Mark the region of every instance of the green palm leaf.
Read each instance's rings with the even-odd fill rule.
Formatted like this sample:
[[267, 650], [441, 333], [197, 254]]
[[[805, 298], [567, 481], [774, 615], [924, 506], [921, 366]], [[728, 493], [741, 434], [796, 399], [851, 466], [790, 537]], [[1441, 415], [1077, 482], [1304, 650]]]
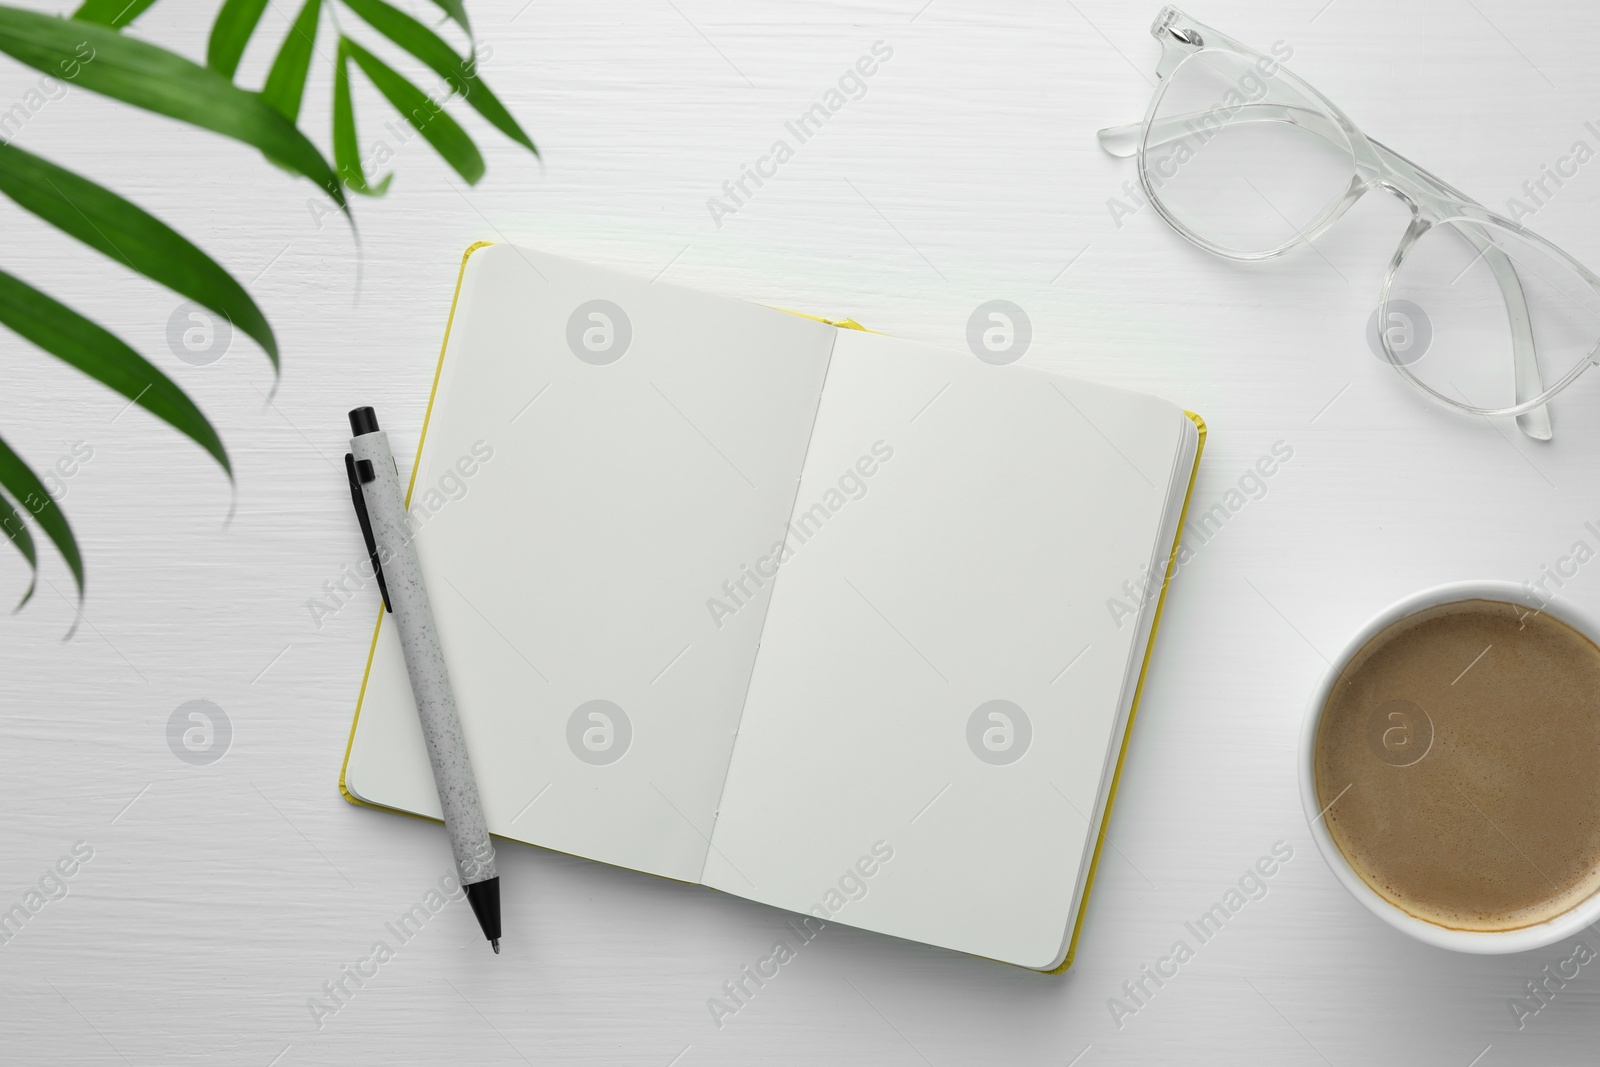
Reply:
[[475, 184], [485, 172], [485, 163], [473, 142], [461, 127], [442, 110], [442, 106], [429, 98], [419, 89], [355, 42], [344, 37], [343, 43], [348, 49], [350, 56], [388, 100], [457, 172], [469, 184]]
[[333, 143], [335, 166], [349, 189], [362, 195], [381, 196], [386, 192], [393, 178], [393, 172], [387, 175], [374, 187], [368, 184], [360, 154], [350, 87], [348, 70], [350, 55], [347, 43], [341, 40], [336, 61], [332, 120], [333, 124]]
[[129, 24], [153, 4], [156, 0], [86, 0], [71, 17], [75, 20], [83, 21], [119, 29]]
[[15, 545], [29, 564], [31, 573], [30, 583], [25, 593], [13, 612], [19, 610], [30, 600], [36, 589], [38, 566], [36, 548], [26, 525], [14, 509], [10, 501], [0, 494], [0, 528]]
[[11, 145], [0, 145], [0, 191], [34, 214], [105, 255], [119, 259], [131, 269], [223, 316], [262, 346], [277, 371], [279, 360], [277, 343], [266, 318], [245, 289], [215, 261], [175, 231], [135, 205], [85, 178]]
[[445, 12], [448, 17], [454, 21], [471, 37], [472, 31], [468, 19], [463, 0], [434, 0], [435, 4]]
[[[221, 0], [207, 43], [206, 67], [119, 31], [141, 16], [156, 0], [79, 0], [71, 21], [0, 3], [0, 52], [51, 76], [65, 78], [90, 91], [249, 144], [277, 165], [317, 183], [349, 218], [345, 188], [370, 196], [384, 193], [394, 174], [369, 184], [360, 151], [350, 83], [351, 61], [461, 177], [473, 185], [486, 173], [484, 159], [469, 134], [429, 95], [356, 42], [339, 34], [332, 109], [334, 166], [297, 127], [324, 0], [298, 0], [300, 6], [259, 93], [238, 88], [232, 81], [270, 0]], [[278, 371], [279, 351], [270, 324], [243, 286], [197, 246], [139, 207], [85, 178], [0, 140], [0, 192], [57, 229], [232, 322], [261, 346]], [[119, 393], [203, 447], [233, 480], [231, 463], [219, 435], [193, 401], [165, 374], [108, 330], [8, 273], [0, 270], [0, 325]], [[458, 55], [439, 33], [386, 0], [343, 0], [368, 25], [435, 73], [497, 130], [538, 156], [536, 144], [477, 75], [475, 54]], [[0, 440], [0, 536], [12, 541], [29, 566], [32, 578], [18, 609], [36, 592], [40, 530], [68, 564], [82, 601], [86, 582], [79, 548], [65, 516], [40, 479], [4, 440]], [[472, 36], [463, 0], [431, 0], [447, 17]]]
[[208, 43], [207, 66], [231, 80], [236, 72], [242, 56], [269, 0], [225, 0], [214, 21]]
[[[75, 579], [80, 600], [84, 590], [84, 571], [81, 556], [73, 534], [63, 514], [39, 479], [5, 442], [0, 438], [0, 485], [14, 498], [19, 501], [55, 545], [68, 565]], [[36, 558], [33, 562], [36, 570]]]
[[344, 0], [345, 4], [372, 26], [445, 79], [453, 89], [486, 119], [507, 136], [537, 155], [537, 147], [495, 95], [477, 78], [475, 59], [457, 55], [443, 39], [415, 19], [382, 0]]
[[29, 66], [53, 74], [73, 63], [79, 64], [75, 83], [84, 88], [236, 139], [262, 150], [269, 158], [315, 181], [347, 212], [348, 207], [336, 175], [317, 149], [294, 125], [255, 94], [240, 89], [214, 70], [203, 68], [178, 55], [96, 25], [68, 21], [7, 6], [0, 6], [0, 50]]
[[[191, 399], [169, 378], [113, 334], [40, 291], [6, 273], [0, 271], [0, 322], [47, 352], [105, 384], [194, 440], [213, 456], [232, 480], [231, 464], [219, 436]], [[25, 495], [19, 498], [32, 511], [32, 506]], [[16, 490], [0, 477], [0, 484]]]
[[261, 93], [262, 98], [277, 111], [292, 122], [297, 119], [318, 28], [321, 0], [307, 0], [292, 24], [269, 73]]

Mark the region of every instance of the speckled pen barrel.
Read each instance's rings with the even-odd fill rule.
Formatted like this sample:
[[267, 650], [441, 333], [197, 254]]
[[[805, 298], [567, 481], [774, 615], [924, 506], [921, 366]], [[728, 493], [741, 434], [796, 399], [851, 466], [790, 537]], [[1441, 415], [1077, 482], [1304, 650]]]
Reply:
[[461, 883], [466, 887], [498, 877], [495, 855], [465, 743], [449, 677], [406, 513], [402, 488], [385, 433], [377, 431], [353, 436], [351, 444], [372, 529], [405, 662]]

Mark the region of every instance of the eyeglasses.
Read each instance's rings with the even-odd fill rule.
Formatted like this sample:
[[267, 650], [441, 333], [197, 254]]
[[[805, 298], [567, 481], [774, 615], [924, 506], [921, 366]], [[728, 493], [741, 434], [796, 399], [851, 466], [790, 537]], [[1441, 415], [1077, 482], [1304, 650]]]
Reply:
[[[1274, 258], [1315, 239], [1367, 192], [1379, 187], [1404, 201], [1413, 216], [1385, 273], [1378, 313], [1382, 354], [1405, 379], [1435, 401], [1479, 416], [1517, 416], [1522, 431], [1541, 440], [1552, 436], [1546, 403], [1592, 365], [1600, 348], [1600, 279], [1568, 254], [1509, 218], [1496, 214], [1357, 129], [1341, 110], [1267, 54], [1255, 51], [1167, 5], [1150, 29], [1163, 48], [1156, 72], [1160, 81], [1143, 122], [1100, 130], [1099, 143], [1114, 156], [1137, 156], [1140, 183], [1150, 203], [1185, 239], [1219, 256], [1244, 262]], [[1428, 337], [1416, 336], [1419, 320]]]

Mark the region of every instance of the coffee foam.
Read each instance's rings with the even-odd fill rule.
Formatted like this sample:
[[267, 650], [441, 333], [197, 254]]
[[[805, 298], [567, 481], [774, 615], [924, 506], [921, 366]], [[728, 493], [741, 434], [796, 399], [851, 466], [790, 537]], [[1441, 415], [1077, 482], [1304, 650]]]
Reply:
[[1314, 755], [1316, 789], [1330, 835], [1357, 874], [1382, 897], [1416, 917], [1456, 930], [1495, 931], [1526, 927], [1562, 914], [1600, 889], [1600, 648], [1561, 621], [1500, 600], [1466, 600], [1426, 609], [1387, 627], [1359, 650], [1334, 685], [1321, 714]]

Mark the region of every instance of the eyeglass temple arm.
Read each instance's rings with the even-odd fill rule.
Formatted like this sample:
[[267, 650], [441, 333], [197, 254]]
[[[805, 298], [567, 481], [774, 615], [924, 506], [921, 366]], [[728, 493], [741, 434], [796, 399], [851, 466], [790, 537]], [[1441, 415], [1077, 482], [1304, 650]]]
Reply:
[[[1302, 127], [1343, 148], [1346, 144], [1342, 131], [1328, 118], [1316, 110], [1289, 105], [1260, 102], [1152, 120], [1148, 143], [1153, 146], [1170, 142], [1225, 124], [1264, 121], [1283, 122]], [[1472, 230], [1460, 231], [1482, 253], [1502, 290], [1513, 340], [1513, 371], [1516, 397], [1519, 404], [1544, 392], [1538, 365], [1530, 315], [1514, 264], [1498, 247]], [[1449, 200], [1476, 205], [1475, 201], [1386, 146], [1367, 139], [1385, 166], [1411, 186], [1407, 197], [1420, 193], [1440, 215], [1453, 214]], [[1140, 122], [1101, 129], [1097, 135], [1102, 148], [1112, 155], [1125, 158], [1136, 154], [1145, 124]], [[1541, 405], [1516, 417], [1518, 426], [1528, 436], [1538, 440], [1550, 440], [1553, 433], [1547, 405]]]

